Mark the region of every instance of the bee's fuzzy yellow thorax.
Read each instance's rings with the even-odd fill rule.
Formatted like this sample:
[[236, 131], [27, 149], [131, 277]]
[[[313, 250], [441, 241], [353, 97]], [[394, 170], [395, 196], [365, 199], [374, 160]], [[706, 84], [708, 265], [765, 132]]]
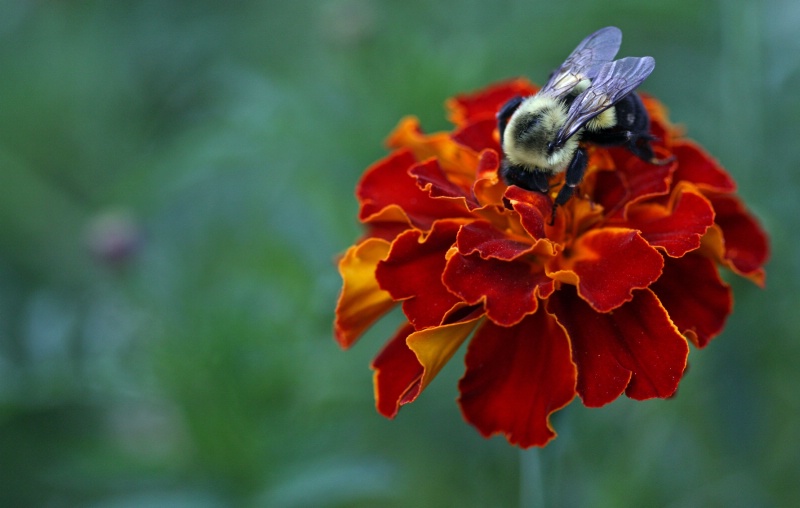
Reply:
[[563, 102], [547, 96], [535, 95], [526, 99], [513, 114], [506, 128], [503, 144], [503, 150], [510, 163], [528, 168], [532, 171], [538, 169], [554, 173], [559, 173], [565, 170], [578, 147], [579, 133], [570, 138], [562, 148], [549, 155], [547, 153], [548, 144], [554, 140], [557, 133], [567, 120], [567, 108]]

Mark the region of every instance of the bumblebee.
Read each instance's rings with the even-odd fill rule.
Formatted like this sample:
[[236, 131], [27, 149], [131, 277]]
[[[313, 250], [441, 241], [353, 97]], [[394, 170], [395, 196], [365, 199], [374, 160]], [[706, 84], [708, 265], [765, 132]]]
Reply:
[[497, 114], [500, 140], [504, 155], [499, 174], [508, 184], [547, 194], [550, 189], [548, 180], [551, 176], [565, 172], [565, 181], [553, 203], [553, 219], [557, 208], [567, 202], [582, 179], [589, 160], [583, 143], [592, 143], [602, 146], [624, 146], [644, 161], [657, 163], [650, 143], [653, 139], [649, 132], [649, 117], [640, 97], [634, 91], [653, 71], [656, 63], [652, 57], [630, 57], [614, 60], [621, 43], [622, 33], [617, 27], [606, 27], [591, 34], [582, 41], [535, 95], [523, 98], [518, 96], [508, 101]]

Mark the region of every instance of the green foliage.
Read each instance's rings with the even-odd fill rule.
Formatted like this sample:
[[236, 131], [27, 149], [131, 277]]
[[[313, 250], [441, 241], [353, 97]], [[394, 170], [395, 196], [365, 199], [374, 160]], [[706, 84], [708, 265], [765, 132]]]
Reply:
[[800, 115], [797, 8], [787, 0], [739, 5], [710, 2], [604, 2], [391, 2], [378, 0], [65, 2], [0, 0], [0, 352], [0, 506], [179, 507], [258, 506], [514, 506], [520, 498], [519, 453], [500, 438], [485, 440], [462, 421], [454, 400], [461, 361], [453, 361], [418, 401], [391, 423], [374, 413], [369, 362], [393, 327], [382, 323], [346, 354], [331, 339], [332, 314], [340, 283], [334, 259], [359, 235], [353, 188], [363, 169], [385, 153], [380, 143], [402, 116], [415, 113], [427, 131], [445, 128], [444, 99], [517, 74], [541, 81], [584, 34], [612, 23], [625, 32], [624, 53], [655, 55], [659, 67], [645, 85], [670, 107], [672, 118], [720, 159], [740, 183], [740, 191], [771, 232], [774, 249], [766, 291], [735, 281], [736, 307], [726, 332], [705, 350], [691, 352], [691, 368], [675, 400], [638, 403], [623, 400], [598, 410], [574, 404], [555, 418], [558, 439], [540, 453], [546, 501], [554, 506], [788, 506], [800, 501], [800, 401], [798, 387], [800, 258], [794, 245], [800, 219], [796, 118]]

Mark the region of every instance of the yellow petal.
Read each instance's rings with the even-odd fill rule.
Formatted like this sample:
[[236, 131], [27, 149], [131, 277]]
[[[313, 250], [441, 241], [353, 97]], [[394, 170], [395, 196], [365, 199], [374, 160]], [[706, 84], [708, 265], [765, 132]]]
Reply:
[[395, 303], [387, 292], [380, 288], [375, 277], [375, 270], [378, 263], [388, 255], [390, 247], [389, 241], [378, 238], [369, 238], [360, 244], [350, 247], [339, 263], [339, 271], [343, 279], [343, 287], [336, 307], [335, 333], [336, 339], [342, 348], [349, 348], [366, 329], [393, 307]]
[[478, 322], [483, 318], [482, 314], [477, 317], [464, 321], [430, 328], [412, 333], [406, 338], [406, 344], [414, 352], [424, 369], [420, 391], [430, 384], [435, 377], [474, 329]]

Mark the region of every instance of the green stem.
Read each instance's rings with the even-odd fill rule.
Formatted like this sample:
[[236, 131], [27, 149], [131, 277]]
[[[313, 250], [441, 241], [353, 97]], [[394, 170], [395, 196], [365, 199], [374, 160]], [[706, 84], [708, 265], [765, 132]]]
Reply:
[[525, 450], [520, 450], [520, 508], [541, 508], [545, 506], [545, 502], [542, 475], [541, 457], [542, 449], [535, 447]]

